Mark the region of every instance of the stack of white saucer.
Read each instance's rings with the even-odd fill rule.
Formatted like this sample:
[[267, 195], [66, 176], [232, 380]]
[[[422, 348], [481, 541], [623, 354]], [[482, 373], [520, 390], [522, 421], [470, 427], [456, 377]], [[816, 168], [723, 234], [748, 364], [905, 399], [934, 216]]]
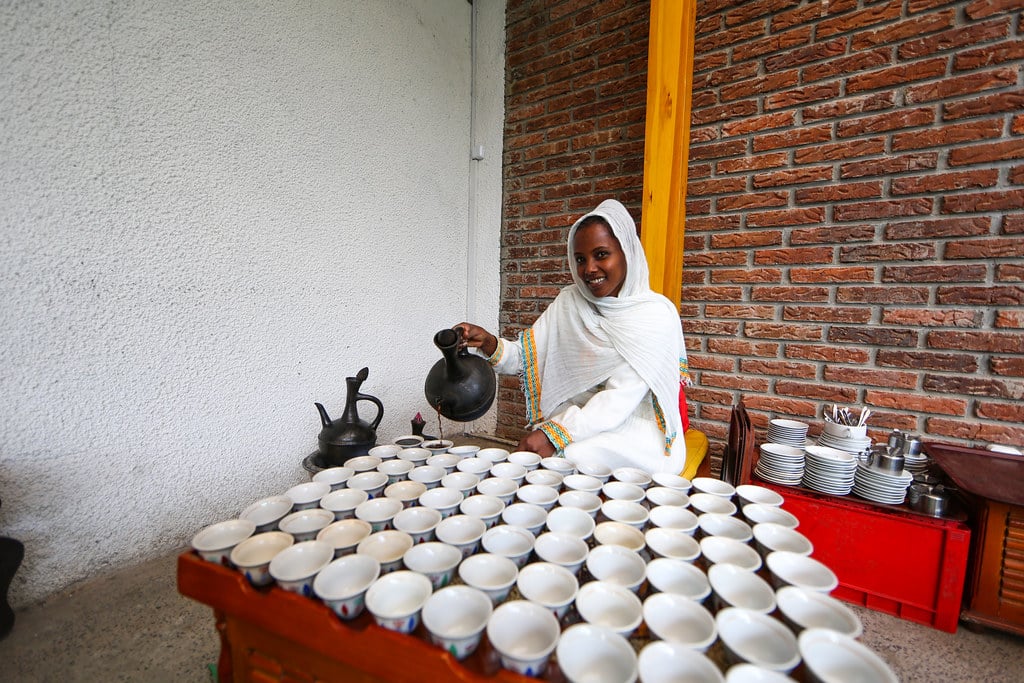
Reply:
[[755, 467], [755, 473], [763, 480], [782, 485], [796, 486], [800, 484], [804, 471], [805, 458], [803, 449], [798, 447], [773, 443], [766, 443], [759, 446], [760, 456]]
[[858, 462], [852, 492], [858, 496], [874, 502], [896, 505], [902, 504], [905, 500], [907, 489], [913, 481], [912, 474], [903, 469], [899, 472], [890, 472], [866, 465], [864, 462]]
[[823, 446], [807, 446], [806, 451], [806, 458], [804, 474], [802, 480], [804, 486], [815, 490], [834, 495], [848, 495], [855, 484], [855, 474], [857, 467], [857, 459], [853, 454], [840, 450]]
[[806, 446], [807, 438], [808, 424], [800, 421], [784, 419], [771, 419], [769, 425], [767, 432], [767, 441], [771, 443], [786, 445], [802, 449]]

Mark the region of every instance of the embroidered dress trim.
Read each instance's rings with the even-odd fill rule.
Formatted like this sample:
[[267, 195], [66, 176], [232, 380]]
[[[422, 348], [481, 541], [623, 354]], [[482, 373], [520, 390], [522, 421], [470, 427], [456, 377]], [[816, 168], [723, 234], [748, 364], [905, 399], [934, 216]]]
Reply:
[[493, 354], [486, 358], [487, 362], [493, 367], [497, 365], [503, 357], [504, 353], [504, 341], [499, 337], [497, 337], [497, 343], [496, 348]]
[[537, 351], [532, 328], [523, 332], [520, 338], [522, 365], [522, 381], [525, 400], [526, 416], [528, 425], [536, 425], [543, 417], [540, 407], [540, 382], [538, 372]]
[[665, 436], [665, 444], [664, 455], [668, 458], [671, 454], [671, 449], [676, 436], [675, 434], [670, 435], [666, 433], [667, 425], [661, 406], [656, 397], [652, 393], [651, 397], [655, 415], [659, 428]]
[[539, 425], [537, 429], [542, 430], [558, 451], [562, 451], [572, 442], [572, 438], [562, 425], [552, 421], [548, 421]]
[[685, 356], [679, 358], [679, 370], [681, 381], [684, 386], [693, 386], [693, 381], [688, 370], [688, 360]]

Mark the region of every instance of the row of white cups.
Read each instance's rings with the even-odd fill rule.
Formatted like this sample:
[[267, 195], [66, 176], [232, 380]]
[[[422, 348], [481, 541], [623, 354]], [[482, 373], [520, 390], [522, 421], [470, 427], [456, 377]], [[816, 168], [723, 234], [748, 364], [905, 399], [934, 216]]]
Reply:
[[[730, 485], [712, 478], [687, 479], [629, 468], [611, 469], [498, 448], [452, 446], [449, 442], [432, 447], [377, 446], [367, 455], [315, 474], [312, 481], [248, 506], [236, 519], [209, 526], [194, 537], [193, 546], [204, 559], [239, 569], [255, 586], [273, 585], [321, 600], [343, 619], [355, 619], [366, 609], [381, 627], [412, 634], [422, 625], [430, 640], [460, 660], [474, 653], [485, 633], [504, 667], [529, 676], [542, 675], [552, 655], [567, 680], [668, 681], [685, 672], [692, 680], [743, 683], [789, 672], [803, 661], [809, 670], [825, 671], [852, 650], [858, 667], [881, 680], [896, 680], [884, 662], [856, 640], [862, 627], [855, 614], [828, 594], [838, 583], [834, 573], [811, 556], [813, 545], [796, 530], [798, 519], [781, 508], [783, 498], [766, 487]], [[719, 641], [730, 667], [724, 676], [706, 650]], [[651, 639], [638, 654], [630, 640], [644, 624]]]

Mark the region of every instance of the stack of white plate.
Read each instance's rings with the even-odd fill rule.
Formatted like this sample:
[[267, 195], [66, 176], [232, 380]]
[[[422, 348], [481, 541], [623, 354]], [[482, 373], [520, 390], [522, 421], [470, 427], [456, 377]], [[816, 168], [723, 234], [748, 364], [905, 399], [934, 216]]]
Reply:
[[771, 419], [769, 425], [767, 432], [767, 441], [773, 443], [791, 446], [802, 449], [805, 445], [807, 432], [809, 425], [799, 421], [784, 419]]
[[871, 438], [866, 436], [862, 438], [836, 436], [825, 431], [819, 435], [817, 442], [819, 446], [829, 447], [850, 453], [858, 454], [870, 449], [872, 442]]
[[897, 505], [902, 504], [905, 500], [907, 489], [913, 481], [912, 474], [904, 470], [898, 473], [884, 471], [868, 466], [862, 462], [858, 462], [852, 492], [858, 496], [874, 502]]
[[759, 446], [760, 455], [754, 472], [763, 480], [778, 484], [794, 486], [800, 484], [804, 470], [805, 458], [803, 448], [773, 443], [766, 443]]
[[904, 454], [905, 465], [905, 469], [913, 475], [924, 473], [928, 468], [930, 464], [930, 460], [927, 455], [921, 453], [914, 455]]
[[853, 454], [840, 450], [823, 446], [807, 446], [806, 451], [805, 467], [802, 482], [804, 486], [815, 490], [834, 495], [848, 495], [855, 484], [855, 474], [857, 467], [857, 459]]

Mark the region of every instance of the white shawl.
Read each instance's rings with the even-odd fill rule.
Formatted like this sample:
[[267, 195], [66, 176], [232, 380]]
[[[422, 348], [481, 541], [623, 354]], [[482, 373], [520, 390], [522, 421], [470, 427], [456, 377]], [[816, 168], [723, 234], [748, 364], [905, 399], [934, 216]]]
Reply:
[[[632, 217], [620, 202], [610, 199], [602, 202], [595, 210], [576, 221], [568, 233], [567, 248], [574, 285], [564, 288], [531, 328], [522, 335], [524, 383], [529, 423], [536, 424], [563, 402], [604, 382], [621, 363], [627, 362], [650, 388], [656, 400], [655, 409], [666, 437], [666, 452], [682, 429], [678, 403], [681, 382], [689, 383], [684, 342], [677, 308], [670, 300], [650, 290], [648, 265]], [[577, 273], [572, 257], [574, 236], [581, 222], [591, 216], [600, 216], [607, 221], [625, 253], [627, 268], [625, 281], [617, 297], [595, 297]]]

